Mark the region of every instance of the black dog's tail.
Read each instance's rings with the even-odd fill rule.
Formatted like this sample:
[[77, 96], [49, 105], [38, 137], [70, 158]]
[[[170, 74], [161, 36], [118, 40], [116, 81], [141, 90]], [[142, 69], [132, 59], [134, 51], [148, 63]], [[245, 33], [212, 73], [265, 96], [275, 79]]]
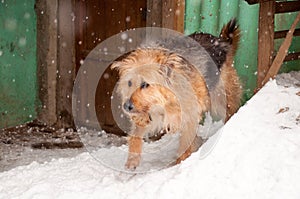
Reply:
[[220, 38], [224, 40], [230, 44], [231, 45], [232, 55], [234, 56], [238, 47], [238, 46], [240, 39], [240, 30], [237, 24], [237, 20], [235, 18], [233, 19], [232, 19], [225, 25], [223, 27], [220, 34]]
[[220, 69], [227, 58], [231, 58], [232, 59], [236, 52], [240, 38], [240, 31], [237, 25], [237, 20], [235, 19], [231, 19], [222, 29], [219, 37], [216, 37], [210, 34], [199, 32], [201, 33], [195, 33], [188, 36], [192, 38], [196, 41], [207, 51], [219, 69]]

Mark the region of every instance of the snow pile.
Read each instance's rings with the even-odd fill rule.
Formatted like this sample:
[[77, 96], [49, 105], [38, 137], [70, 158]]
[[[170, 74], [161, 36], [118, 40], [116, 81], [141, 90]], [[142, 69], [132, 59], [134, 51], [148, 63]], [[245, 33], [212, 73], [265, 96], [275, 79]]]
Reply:
[[[72, 158], [63, 158], [42, 164], [34, 162], [27, 166], [18, 167], [0, 174], [0, 198], [128, 198], [266, 198], [300, 198], [300, 98], [299, 94], [300, 88], [278, 86], [275, 81], [270, 82], [244, 106], [231, 119], [218, 133], [222, 132], [214, 149], [205, 158], [201, 158], [201, 150], [194, 154], [180, 165], [146, 174], [128, 174], [115, 171], [102, 165], [87, 152]], [[111, 148], [111, 157], [115, 150]], [[209, 139], [216, 138], [217, 134]]]

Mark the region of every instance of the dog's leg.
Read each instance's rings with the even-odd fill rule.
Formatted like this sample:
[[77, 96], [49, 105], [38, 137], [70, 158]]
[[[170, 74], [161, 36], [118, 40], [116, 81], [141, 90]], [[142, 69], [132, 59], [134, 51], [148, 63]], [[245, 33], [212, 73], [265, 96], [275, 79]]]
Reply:
[[181, 115], [181, 111], [178, 101], [174, 102], [170, 101], [165, 107], [165, 129], [167, 133], [177, 133], [181, 126], [181, 119], [182, 121]]
[[195, 124], [192, 124], [192, 122], [189, 122], [189, 125], [185, 127], [183, 131], [181, 133], [179, 144], [178, 153], [178, 157], [176, 161], [176, 165], [177, 164], [184, 160], [191, 155], [192, 152], [196, 150], [196, 148], [195, 150], [198, 141], [196, 136], [196, 132], [197, 128]]
[[142, 150], [143, 138], [145, 132], [145, 128], [144, 127], [136, 126], [135, 127], [128, 139], [129, 150], [127, 162], [126, 161], [125, 167], [128, 169], [133, 170], [139, 165], [141, 157]]
[[141, 157], [142, 147], [142, 137], [131, 135], [128, 140], [129, 148], [129, 152], [127, 161], [125, 166], [126, 166], [127, 169], [133, 170], [139, 165]]

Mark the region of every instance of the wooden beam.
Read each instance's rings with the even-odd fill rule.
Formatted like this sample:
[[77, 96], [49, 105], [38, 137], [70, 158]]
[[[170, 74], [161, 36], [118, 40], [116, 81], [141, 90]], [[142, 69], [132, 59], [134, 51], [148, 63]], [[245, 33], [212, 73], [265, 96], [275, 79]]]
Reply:
[[36, 0], [35, 6], [37, 18], [37, 70], [38, 80], [38, 92], [39, 98], [41, 102], [41, 106], [37, 108], [38, 120], [50, 126], [54, 125], [57, 121], [56, 108], [56, 87], [57, 83], [56, 79], [57, 65], [57, 47], [58, 49], [57, 40], [58, 35], [57, 18], [57, 14], [58, 0], [54, 0], [50, 2], [41, 0]]
[[[285, 30], [281, 31], [276, 31], [274, 37], [274, 39], [285, 38], [289, 30]], [[300, 29], [296, 29], [293, 35], [294, 36], [300, 36]]]
[[185, 8], [185, 0], [177, 0], [176, 8], [175, 13], [174, 19], [175, 21], [175, 30], [180, 31], [178, 32], [184, 33], [184, 24]]
[[175, 1], [169, 0], [163, 0], [162, 3], [162, 27], [164, 28], [173, 29], [174, 27], [174, 14], [173, 16], [175, 5]]
[[261, 85], [272, 63], [274, 51], [274, 23], [275, 5], [275, 1], [267, 1], [269, 2], [264, 2], [260, 3], [259, 14], [259, 27], [258, 38], [259, 42], [258, 47], [258, 69], [257, 84], [258, 86]]
[[271, 1], [275, 1], [273, 0], [246, 0], [248, 4], [252, 5], [253, 4], [261, 3]]
[[300, 60], [300, 52], [295, 52], [297, 53], [291, 53], [287, 55], [284, 59], [284, 62], [298, 60]]
[[62, 1], [58, 1], [58, 32], [59, 36], [58, 43], [58, 63], [57, 86], [57, 94], [56, 99], [57, 103], [56, 110], [58, 118], [57, 126], [61, 128], [65, 128], [74, 127], [72, 113], [72, 96], [73, 84], [75, 77], [76, 68], [75, 53], [75, 25], [74, 23], [75, 19], [74, 12], [75, 4], [75, 0], [66, 0]]
[[166, 0], [162, 1], [162, 27], [178, 31], [182, 33], [184, 32], [184, 17], [185, 5], [185, 1], [183, 0]]
[[147, 27], [162, 27], [162, 16], [163, 18], [162, 11], [162, 1], [160, 0], [148, 0], [147, 3], [147, 16], [146, 23]]
[[298, 0], [296, 1], [290, 1], [280, 2], [276, 2], [275, 7], [275, 13], [280, 13], [295, 12], [300, 10], [300, 1]]

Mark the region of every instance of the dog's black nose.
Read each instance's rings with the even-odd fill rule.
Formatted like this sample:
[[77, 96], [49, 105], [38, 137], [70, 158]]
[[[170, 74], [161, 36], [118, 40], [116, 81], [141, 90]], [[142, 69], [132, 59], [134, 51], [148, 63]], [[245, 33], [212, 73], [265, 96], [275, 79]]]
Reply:
[[131, 100], [127, 100], [123, 105], [123, 107], [126, 111], [130, 112], [134, 107], [134, 106]]

